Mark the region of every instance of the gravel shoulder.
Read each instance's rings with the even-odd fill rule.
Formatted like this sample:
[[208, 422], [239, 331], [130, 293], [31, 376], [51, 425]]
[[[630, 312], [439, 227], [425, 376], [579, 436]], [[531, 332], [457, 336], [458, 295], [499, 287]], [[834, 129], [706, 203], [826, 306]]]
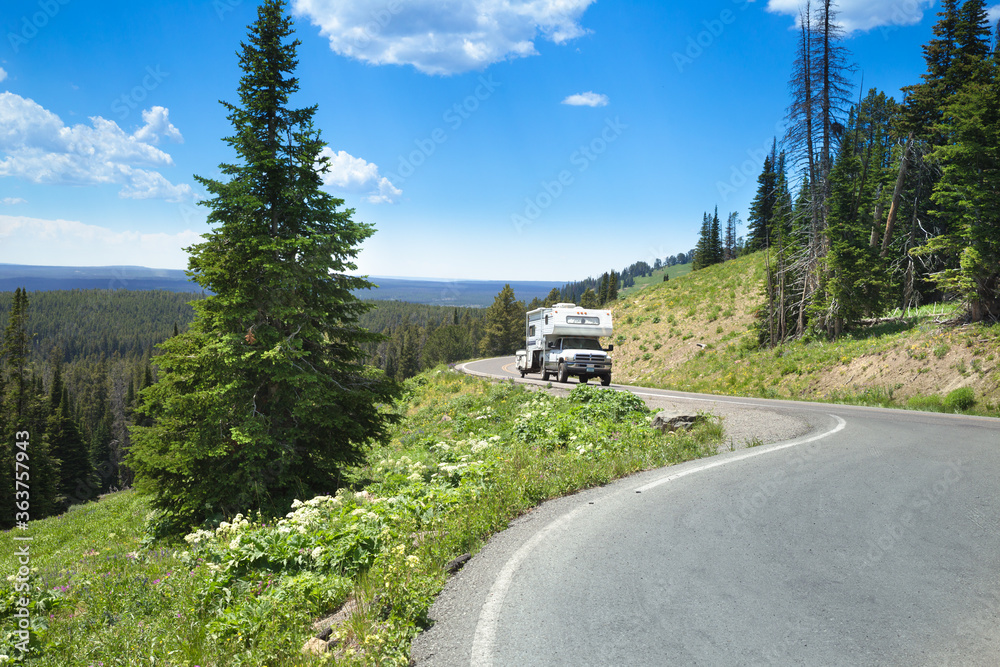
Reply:
[[[708, 413], [721, 418], [725, 434], [724, 443], [720, 446], [720, 450], [731, 450], [744, 448], [750, 445], [770, 444], [796, 438], [813, 430], [814, 426], [800, 414], [794, 415], [767, 409], [721, 402], [705, 402], [698, 406], [698, 411]], [[669, 410], [690, 411], [692, 406], [690, 401], [644, 396], [644, 400], [649, 407], [655, 410]]]

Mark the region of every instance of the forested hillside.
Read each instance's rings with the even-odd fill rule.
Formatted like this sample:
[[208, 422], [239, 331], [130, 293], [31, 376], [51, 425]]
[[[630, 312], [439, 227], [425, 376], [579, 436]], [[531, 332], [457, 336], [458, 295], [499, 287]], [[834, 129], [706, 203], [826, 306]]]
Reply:
[[[932, 40], [923, 47], [926, 71], [921, 80], [903, 88], [901, 102], [882, 90], [852, 90], [852, 63], [833, 3], [828, 0], [805, 9], [800, 21], [801, 41], [792, 65], [786, 135], [776, 139], [758, 179], [758, 189], [749, 211], [747, 251], [766, 251], [765, 301], [756, 322], [759, 341], [768, 347], [815, 333], [834, 338], [894, 308], [911, 309], [930, 302], [952, 301], [962, 303], [962, 320], [990, 322], [1000, 321], [1000, 39], [993, 40], [985, 1], [943, 1]], [[695, 268], [703, 268], [723, 260], [713, 249], [720, 247], [718, 218], [705, 215]]]
[[[0, 332], [4, 332], [0, 361], [0, 429], [5, 432], [3, 456], [8, 462], [14, 454], [7, 428], [16, 413], [26, 418], [32, 438], [35, 479], [40, 501], [32, 505], [35, 519], [60, 511], [72, 503], [85, 501], [112, 489], [131, 486], [134, 475], [122, 462], [131, 445], [129, 426], [135, 422], [139, 391], [157, 380], [156, 345], [187, 329], [195, 314], [189, 303], [201, 295], [158, 290], [141, 291], [99, 289], [31, 292], [0, 292]], [[485, 335], [484, 323], [490, 309], [435, 306], [378, 300], [359, 320], [363, 328], [387, 337], [382, 342], [367, 344], [368, 362], [400, 381], [428, 367], [477, 356]], [[8, 527], [14, 512], [4, 512]], [[3, 503], [10, 504], [12, 494], [5, 494]], [[520, 327], [523, 316], [515, 318]]]
[[[27, 423], [32, 437], [34, 494], [39, 498], [32, 505], [35, 518], [62, 510], [72, 503], [85, 501], [111, 489], [131, 485], [131, 472], [120, 464], [130, 444], [128, 428], [132, 422], [138, 392], [155, 380], [155, 369], [151, 363], [155, 345], [188, 326], [194, 311], [187, 303], [198, 295], [165, 291], [130, 291], [122, 289], [0, 293], [0, 331], [4, 331], [0, 386], [0, 424]], [[7, 460], [14, 454], [5, 429], [3, 457]], [[14, 512], [4, 512], [5, 521], [11, 520]], [[5, 495], [4, 504], [13, 497]]]

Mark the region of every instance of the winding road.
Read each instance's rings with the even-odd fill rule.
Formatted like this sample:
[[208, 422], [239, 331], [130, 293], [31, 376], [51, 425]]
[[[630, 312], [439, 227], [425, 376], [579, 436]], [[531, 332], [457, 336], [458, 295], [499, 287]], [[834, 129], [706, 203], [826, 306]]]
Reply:
[[[1000, 665], [1000, 419], [808, 403], [708, 396], [612, 385], [657, 400], [738, 407], [768, 431], [766, 420], [783, 416], [809, 427], [792, 438], [632, 476], [616, 483], [543, 504], [494, 537], [448, 584], [430, 612], [435, 625], [415, 639], [412, 658], [420, 666], [637, 665]], [[509, 357], [465, 364], [465, 372], [520, 379]]]

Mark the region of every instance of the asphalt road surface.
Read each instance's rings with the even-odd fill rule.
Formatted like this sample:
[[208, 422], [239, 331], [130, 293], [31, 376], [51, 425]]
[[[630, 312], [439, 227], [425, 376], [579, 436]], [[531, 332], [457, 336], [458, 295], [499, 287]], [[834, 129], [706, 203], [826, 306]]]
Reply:
[[[800, 418], [810, 429], [794, 438], [636, 475], [610, 485], [546, 503], [512, 523], [450, 580], [430, 613], [436, 624], [415, 640], [412, 656], [418, 665], [658, 665], [1000, 665], [1000, 420], [869, 408], [712, 397], [716, 400]], [[467, 371], [513, 375], [509, 359], [471, 363]], [[677, 401], [705, 401], [707, 397], [639, 389]]]

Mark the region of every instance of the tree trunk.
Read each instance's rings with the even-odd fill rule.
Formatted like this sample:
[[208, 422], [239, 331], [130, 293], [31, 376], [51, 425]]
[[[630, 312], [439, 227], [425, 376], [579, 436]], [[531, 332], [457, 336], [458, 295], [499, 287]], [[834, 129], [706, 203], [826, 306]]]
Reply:
[[907, 143], [901, 161], [896, 184], [894, 190], [892, 202], [886, 224], [880, 256], [885, 257], [887, 253], [895, 221], [897, 215], [907, 168], [909, 155], [913, 142], [913, 132], [911, 131], [908, 136]]

